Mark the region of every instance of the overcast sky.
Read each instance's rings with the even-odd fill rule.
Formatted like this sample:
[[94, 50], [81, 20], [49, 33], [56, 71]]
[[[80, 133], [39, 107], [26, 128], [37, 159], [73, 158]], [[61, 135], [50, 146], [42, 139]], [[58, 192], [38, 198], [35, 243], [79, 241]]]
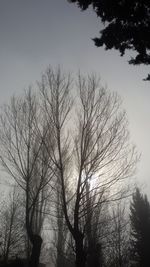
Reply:
[[132, 141], [137, 145], [139, 151], [142, 155], [140, 164], [138, 166], [137, 178], [143, 186], [145, 192], [150, 195], [150, 163], [149, 159], [150, 149], [150, 82], [145, 82], [141, 80], [146, 77], [148, 72], [150, 72], [150, 68], [142, 66], [138, 67], [131, 66], [127, 62], [129, 55], [125, 57], [120, 57], [118, 52], [112, 50], [108, 52], [101, 48], [96, 48], [91, 39], [97, 36], [102, 26], [94, 13], [90, 10], [82, 13], [74, 4], [70, 4], [65, 0], [0, 0], [0, 104], [8, 101], [11, 95], [20, 93], [31, 84], [40, 79], [41, 74], [49, 64], [55, 68], [59, 64], [64, 70], [76, 73], [80, 70], [85, 73], [95, 72], [100, 75], [102, 84], [107, 86], [110, 90], [116, 90], [121, 96], [123, 100], [123, 105], [127, 112], [129, 121], [129, 126]]

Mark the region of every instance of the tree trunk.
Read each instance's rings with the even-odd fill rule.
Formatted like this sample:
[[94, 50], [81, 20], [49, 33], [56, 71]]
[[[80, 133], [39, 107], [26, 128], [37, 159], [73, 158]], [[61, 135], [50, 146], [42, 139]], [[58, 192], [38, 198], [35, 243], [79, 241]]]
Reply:
[[42, 238], [40, 236], [35, 234], [34, 236], [33, 234], [32, 241], [32, 251], [30, 261], [30, 267], [38, 267], [39, 265], [40, 251], [41, 253]]
[[101, 244], [99, 243], [95, 244], [96, 242], [97, 241], [93, 242], [92, 242], [88, 248], [87, 264], [88, 267], [102, 267], [103, 261], [102, 251]]
[[8, 261], [9, 251], [9, 250], [7, 250], [4, 258], [4, 262], [6, 265]]
[[78, 239], [77, 237], [75, 241], [76, 249], [76, 267], [85, 267], [86, 263], [86, 255], [83, 244], [83, 237], [81, 233], [79, 234], [78, 235]]

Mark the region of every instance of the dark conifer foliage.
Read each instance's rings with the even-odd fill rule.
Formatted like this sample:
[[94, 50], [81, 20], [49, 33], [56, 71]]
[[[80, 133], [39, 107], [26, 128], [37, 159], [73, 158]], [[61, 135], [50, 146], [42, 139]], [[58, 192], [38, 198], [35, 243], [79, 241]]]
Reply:
[[[123, 56], [126, 50], [130, 49], [136, 52], [136, 55], [130, 59], [129, 63], [135, 65], [142, 64], [149, 65], [150, 63], [150, 8], [150, 0], [115, 0], [117, 1], [109, 0], [70, 0], [70, 2], [77, 3], [79, 7], [83, 10], [87, 9], [91, 4], [97, 16], [100, 17], [105, 27], [100, 31], [100, 37], [94, 39], [95, 45], [99, 47], [104, 45], [106, 49], [110, 49], [114, 48], [120, 51], [121, 56]], [[145, 80], [150, 80], [150, 76], [149, 74]]]
[[149, 254], [150, 244], [150, 204], [148, 200], [146, 195], [143, 196], [140, 192], [138, 188], [137, 188], [135, 193], [134, 193], [132, 202], [130, 208], [131, 232], [131, 261], [133, 261], [137, 263], [137, 265], [135, 266], [146, 267], [150, 266], [150, 258]]

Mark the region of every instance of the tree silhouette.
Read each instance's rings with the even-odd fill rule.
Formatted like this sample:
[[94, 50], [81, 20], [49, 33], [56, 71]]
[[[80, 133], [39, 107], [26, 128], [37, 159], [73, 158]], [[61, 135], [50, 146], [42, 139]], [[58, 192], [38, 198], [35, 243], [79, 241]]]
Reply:
[[[115, 93], [111, 93], [100, 85], [99, 79], [92, 75], [85, 77], [79, 74], [77, 82], [73, 84], [70, 75], [63, 75], [60, 69], [54, 71], [49, 67], [38, 84], [40, 91], [40, 98], [29, 90], [21, 97], [12, 97], [10, 104], [4, 106], [0, 115], [0, 162], [5, 171], [16, 181], [25, 194], [25, 221], [28, 237], [32, 246], [30, 261], [30, 267], [38, 267], [42, 241], [41, 232], [45, 214], [50, 210], [51, 215], [55, 216], [58, 229], [57, 241], [57, 252], [66, 251], [68, 244], [64, 244], [65, 239], [74, 250], [77, 267], [101, 266], [103, 255], [102, 240], [103, 216], [105, 204], [115, 201], [127, 196], [126, 185], [126, 180], [131, 177], [134, 173], [138, 157], [135, 146], [130, 143], [126, 113], [121, 107], [121, 98]], [[72, 98], [71, 88], [77, 93], [75, 99]], [[67, 239], [62, 230], [67, 228]], [[49, 208], [46, 201], [51, 195]], [[72, 254], [70, 250], [65, 257]], [[61, 260], [57, 258], [58, 262], [59, 267]]]
[[51, 171], [49, 168], [50, 161], [43, 142], [43, 138], [49, 137], [49, 129], [45, 130], [45, 125], [41, 124], [42, 118], [40, 117], [39, 104], [35, 95], [34, 95], [29, 88], [22, 97], [13, 97], [8, 105], [3, 106], [0, 118], [0, 148], [1, 152], [0, 161], [4, 169], [18, 184], [25, 194], [25, 221], [27, 233], [32, 246], [32, 252], [30, 258], [30, 266], [34, 267], [38, 266], [42, 242], [41, 232], [44, 219], [44, 213], [46, 202], [48, 195], [47, 187], [52, 177]]
[[18, 189], [15, 184], [14, 188], [10, 192], [6, 199], [3, 200], [1, 204], [0, 221], [0, 252], [1, 258], [4, 262], [6, 264], [11, 257], [14, 256], [19, 252], [20, 254], [23, 249], [24, 243], [23, 244], [24, 226], [24, 212], [23, 208], [21, 204], [21, 195]]
[[150, 258], [149, 254], [150, 240], [150, 204], [148, 200], [146, 195], [143, 196], [140, 192], [138, 188], [137, 187], [136, 191], [133, 196], [132, 202], [130, 207], [131, 215], [130, 213], [131, 225], [131, 260], [135, 261], [137, 264], [137, 266], [142, 266], [146, 267], [150, 266]]
[[129, 259], [129, 222], [126, 210], [126, 203], [119, 201], [115, 207], [112, 207], [112, 210], [110, 214], [110, 222], [108, 223], [109, 229], [107, 233], [106, 240], [105, 258], [106, 266], [109, 267], [113, 266], [114, 267], [120, 267], [127, 266]]
[[[43, 76], [40, 84], [41, 92], [43, 99], [43, 106], [46, 114], [47, 122], [53, 130], [53, 140], [49, 140], [49, 142], [45, 144], [49, 150], [49, 156], [55, 166], [54, 170], [60, 185], [60, 190], [64, 215], [67, 226], [73, 238], [75, 244], [76, 262], [76, 267], [86, 267], [87, 253], [85, 246], [86, 226], [91, 227], [90, 218], [95, 210], [106, 201], [115, 200], [123, 196], [124, 189], [123, 182], [132, 175], [137, 161], [136, 148], [129, 144], [126, 115], [121, 109], [120, 104], [120, 99], [115, 93], [111, 93], [100, 86], [99, 81], [95, 76], [84, 77], [79, 75], [76, 89], [77, 95], [73, 105], [71, 94], [72, 83], [70, 77], [62, 74], [60, 69], [55, 72], [49, 67], [47, 71]], [[100, 244], [97, 245], [95, 253], [100, 252]], [[55, 143], [54, 150], [51, 146]]]
[[[70, 0], [69, 2], [77, 3], [79, 7], [83, 10], [87, 9], [91, 4], [96, 15], [101, 18], [104, 28], [100, 32], [100, 37], [94, 39], [95, 45], [99, 47], [105, 45], [106, 50], [114, 48], [120, 51], [121, 56], [123, 56], [126, 50], [129, 49], [136, 52], [136, 55], [129, 60], [129, 63], [136, 65], [141, 64], [150, 65], [150, 41], [149, 37], [150, 33], [150, 1], [144, 0], [133, 0], [131, 1], [127, 0], [123, 1], [119, 0], [114, 1], [106, 0]], [[150, 74], [149, 74], [145, 80], [150, 80]]]

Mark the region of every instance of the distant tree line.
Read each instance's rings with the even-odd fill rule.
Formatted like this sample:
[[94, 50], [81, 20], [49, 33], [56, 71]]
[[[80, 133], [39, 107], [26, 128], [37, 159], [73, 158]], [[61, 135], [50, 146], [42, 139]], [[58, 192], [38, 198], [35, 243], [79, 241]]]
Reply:
[[[130, 204], [130, 208], [126, 201], [120, 200], [109, 208], [105, 206], [105, 211], [101, 212], [97, 215], [96, 221], [93, 219], [93, 228], [89, 235], [92, 236], [92, 244], [87, 249], [86, 242], [85, 245], [87, 255], [86, 266], [111, 267], [122, 267], [129, 266], [134, 267], [141, 266], [148, 267], [150, 263], [149, 255], [150, 235], [150, 204], [146, 195], [143, 195], [137, 187], [136, 190], [133, 194]], [[11, 267], [11, 261], [17, 262], [20, 259], [26, 259], [25, 264], [30, 260], [31, 250], [31, 245], [29, 245], [29, 240], [25, 230], [24, 220], [25, 216], [22, 198], [16, 185], [10, 193], [6, 204], [6, 201], [1, 202], [1, 210], [0, 241], [0, 264], [5, 267], [8, 263]], [[66, 266], [70, 267], [75, 266], [75, 246], [71, 236], [67, 228], [62, 211], [62, 209], [58, 209], [58, 216], [53, 218], [49, 215], [48, 224], [53, 230], [53, 237], [51, 237], [51, 245], [42, 248], [42, 257], [46, 257], [53, 265], [57, 267]], [[101, 217], [101, 221], [97, 222], [99, 217]]]
[[76, 82], [73, 81], [70, 75], [63, 74], [60, 69], [54, 71], [50, 66], [43, 75], [36, 91], [30, 88], [21, 96], [12, 97], [9, 103], [2, 107], [0, 117], [0, 162], [4, 172], [4, 179], [15, 182], [7, 197], [1, 198], [0, 249], [1, 263], [7, 265], [13, 259], [22, 258], [22, 262], [27, 266], [38, 267], [40, 261], [51, 261], [55, 267], [73, 267], [104, 267], [145, 266], [148, 259], [149, 235], [149, 203], [146, 196], [142, 195], [138, 189], [133, 195], [130, 211], [127, 199], [133, 194], [132, 179], [139, 157], [135, 147], [130, 143], [127, 118], [125, 111], [121, 107], [121, 99], [117, 94], [102, 87], [98, 78], [93, 75], [86, 77], [79, 74]]

